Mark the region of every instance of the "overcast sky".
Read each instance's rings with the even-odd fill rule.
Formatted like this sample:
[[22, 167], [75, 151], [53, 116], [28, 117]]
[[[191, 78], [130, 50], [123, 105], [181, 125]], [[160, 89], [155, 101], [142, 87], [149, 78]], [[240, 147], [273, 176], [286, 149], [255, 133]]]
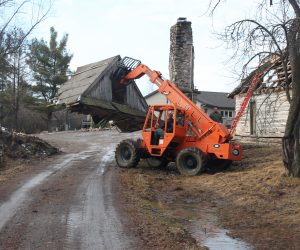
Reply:
[[[162, 72], [165, 78], [169, 78], [168, 68], [170, 40], [170, 27], [176, 23], [178, 17], [186, 17], [192, 24], [195, 54], [195, 72], [194, 79], [195, 85], [199, 90], [225, 92], [231, 91], [237, 83], [233, 79], [233, 74], [230, 73], [231, 67], [227, 60], [232, 52], [226, 49], [216, 38], [214, 31], [222, 31], [226, 24], [250, 15], [249, 11], [254, 5], [252, 1], [226, 0], [217, 10], [213, 19], [205, 14], [209, 0], [91, 0], [87, 1], [79, 0], [55, 0], [51, 15], [39, 26], [33, 35], [39, 38], [44, 37], [48, 42], [50, 26], [54, 26], [60, 37], [64, 32], [69, 34], [68, 50], [74, 55], [71, 64], [71, 69], [74, 70], [79, 66], [94, 62], [117, 55], [128, 56], [138, 59], [151, 68]], [[144, 94], [152, 90], [152, 85], [144, 82], [137, 83]]]

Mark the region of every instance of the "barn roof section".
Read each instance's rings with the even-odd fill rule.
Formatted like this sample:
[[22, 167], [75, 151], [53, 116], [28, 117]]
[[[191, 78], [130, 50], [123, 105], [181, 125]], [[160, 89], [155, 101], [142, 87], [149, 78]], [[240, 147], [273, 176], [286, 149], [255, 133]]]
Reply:
[[234, 109], [235, 107], [235, 102], [234, 100], [227, 97], [228, 93], [220, 92], [200, 91], [200, 93], [196, 95], [196, 99], [201, 103], [207, 106], [214, 107], [229, 109]]
[[227, 97], [232, 98], [237, 95], [246, 93], [248, 89], [251, 84], [253, 78], [257, 72], [263, 72], [263, 77], [256, 87], [254, 94], [266, 93], [275, 90], [281, 91], [285, 89], [287, 85], [290, 86], [292, 81], [291, 72], [291, 67], [288, 61], [287, 68], [287, 76], [288, 80], [286, 81], [285, 73], [280, 56], [272, 54], [264, 59], [255, 70], [254, 70], [245, 78], [241, 82], [238, 87], [235, 88]]
[[59, 103], [64, 104], [71, 112], [75, 112], [92, 115], [95, 122], [103, 124], [111, 120], [124, 132], [129, 132], [142, 129], [148, 106], [146, 102], [134, 81], [130, 81], [130, 84], [126, 85], [120, 84], [120, 80], [114, 77], [115, 73], [119, 68], [119, 63], [122, 59], [119, 55], [107, 59], [86, 65], [77, 68], [77, 70], [70, 80], [63, 84], [59, 91], [58, 97]]
[[78, 67], [75, 74], [67, 82], [62, 85], [58, 93], [60, 103], [71, 104], [77, 102], [81, 96], [85, 94], [86, 90], [94, 84], [97, 84], [96, 79], [100, 77], [109, 67], [109, 65], [120, 60], [121, 57], [119, 55], [107, 59], [86, 65]]

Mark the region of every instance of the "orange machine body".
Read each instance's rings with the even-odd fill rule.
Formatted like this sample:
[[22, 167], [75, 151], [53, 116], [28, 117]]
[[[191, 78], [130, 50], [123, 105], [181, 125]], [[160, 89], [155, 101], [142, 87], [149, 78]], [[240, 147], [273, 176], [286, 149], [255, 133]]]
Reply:
[[[166, 156], [174, 159], [182, 149], [190, 147], [195, 147], [199, 149], [209, 157], [213, 156], [219, 159], [230, 160], [241, 160], [242, 156], [242, 146], [231, 142], [232, 137], [226, 127], [222, 124], [215, 122], [192, 101], [186, 95], [181, 92], [177, 86], [168, 80], [162, 79], [160, 72], [149, 69], [146, 65], [141, 64], [132, 70], [122, 79], [121, 83], [125, 83], [133, 79], [137, 79], [146, 74], [149, 77], [151, 82], [158, 86], [158, 91], [166, 97], [171, 104], [163, 104], [150, 106], [144, 125], [142, 132], [143, 139], [140, 143], [140, 147], [144, 149], [149, 155], [156, 157]], [[153, 141], [157, 129], [163, 130], [163, 136], [161, 131], [161, 135], [158, 141]], [[171, 112], [173, 116], [172, 130], [168, 122], [168, 117]], [[160, 129], [158, 127], [160, 122]]]

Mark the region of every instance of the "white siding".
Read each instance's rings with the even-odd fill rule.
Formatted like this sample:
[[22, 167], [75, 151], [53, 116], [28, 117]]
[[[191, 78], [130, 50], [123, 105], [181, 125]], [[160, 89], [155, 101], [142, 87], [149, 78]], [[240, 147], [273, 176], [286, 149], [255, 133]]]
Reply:
[[[161, 104], [166, 104], [167, 102], [167, 98], [158, 92], [146, 98], [145, 99], [148, 105]], [[223, 123], [228, 127], [230, 127], [234, 116], [235, 116], [235, 112], [234, 110], [226, 109], [220, 109], [219, 112], [223, 111], [225, 114], [225, 111], [232, 112], [232, 118], [224, 116], [223, 117]], [[206, 108], [206, 112], [209, 116], [213, 111], [213, 107], [203, 107], [202, 102], [201, 104], [198, 100], [196, 103], [196, 104], [198, 107], [204, 111], [205, 111]]]
[[[168, 102], [166, 97], [160, 93], [158, 92], [146, 98], [145, 99], [148, 105], [160, 104], [164, 104], [169, 103], [171, 102]], [[196, 105], [200, 108], [203, 109], [201, 103], [197, 101]], [[209, 115], [209, 112], [208, 113]]]
[[[256, 105], [256, 133], [252, 136], [265, 137], [282, 137], [284, 133], [287, 118], [289, 109], [289, 103], [287, 100], [285, 92], [284, 91], [270, 94], [264, 94], [256, 95], [251, 98], [251, 101], [255, 101]], [[247, 107], [237, 126], [236, 131], [236, 135], [245, 136], [250, 136], [250, 101]], [[241, 104], [244, 99], [244, 95], [236, 95], [236, 112], [238, 112], [240, 108]]]
[[161, 104], [166, 104], [167, 102], [167, 98], [163, 95], [160, 93], [158, 92], [146, 98], [145, 99], [148, 105]]
[[[234, 117], [235, 115], [235, 110], [231, 109], [218, 108], [218, 112], [223, 113], [223, 123], [226, 127], [230, 128]], [[207, 106], [203, 106], [200, 102], [197, 101], [197, 106], [201, 108], [205, 113], [209, 115], [214, 112], [214, 107]], [[226, 116], [225, 113], [226, 110], [228, 115], [228, 112], [231, 112], [232, 116], [233, 117], [229, 117], [229, 115]]]

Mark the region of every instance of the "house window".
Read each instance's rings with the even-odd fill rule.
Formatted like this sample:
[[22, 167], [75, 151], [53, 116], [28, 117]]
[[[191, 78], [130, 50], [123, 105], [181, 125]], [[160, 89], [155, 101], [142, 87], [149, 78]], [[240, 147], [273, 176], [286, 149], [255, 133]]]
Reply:
[[219, 112], [221, 113], [219, 114], [221, 114], [223, 118], [232, 118], [233, 116], [233, 111], [223, 110]]

